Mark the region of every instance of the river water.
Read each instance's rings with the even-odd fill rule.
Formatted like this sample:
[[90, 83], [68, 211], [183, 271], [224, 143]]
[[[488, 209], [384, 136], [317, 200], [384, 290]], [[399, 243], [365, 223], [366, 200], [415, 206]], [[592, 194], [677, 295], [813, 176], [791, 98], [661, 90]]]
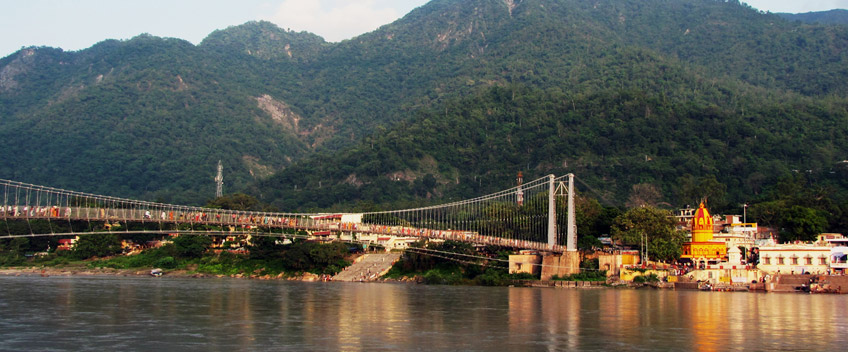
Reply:
[[6, 277], [0, 277], [0, 351], [44, 350], [192, 350], [215, 351], [252, 350], [342, 351], [405, 350], [486, 350], [508, 351], [549, 350], [812, 350], [844, 351], [848, 345], [848, 297], [833, 295], [730, 293], [641, 289], [576, 289], [432, 286], [408, 284], [349, 283], [316, 283], [254, 280], [126, 277]]

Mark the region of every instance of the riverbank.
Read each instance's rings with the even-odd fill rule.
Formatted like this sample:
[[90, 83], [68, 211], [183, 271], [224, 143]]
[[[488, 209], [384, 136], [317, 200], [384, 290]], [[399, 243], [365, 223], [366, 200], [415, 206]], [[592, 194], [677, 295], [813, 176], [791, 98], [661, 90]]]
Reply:
[[[810, 281], [811, 275], [782, 275], [769, 284], [759, 283], [744, 287], [734, 286], [717, 286], [711, 291], [806, 293], [846, 293], [841, 287], [848, 287], [848, 277], [825, 275], [816, 276], [814, 285], [805, 290], [804, 283]], [[119, 269], [102, 267], [92, 268], [80, 262], [61, 267], [12, 267], [0, 268], [0, 276], [66, 277], [75, 276], [112, 276], [127, 277], [132, 276], [149, 277], [152, 268]], [[643, 288], [685, 290], [700, 290], [696, 282], [692, 287], [662, 282], [643, 284], [620, 282], [613, 284], [601, 281], [522, 280], [514, 280], [504, 286], [547, 288], [595, 289], [604, 288], [625, 288], [634, 289]], [[282, 273], [275, 275], [246, 274], [220, 275], [196, 272], [196, 267], [192, 265], [185, 269], [172, 269], [164, 271], [164, 277], [187, 278], [231, 278], [261, 280], [301, 281], [307, 282], [332, 281], [330, 276], [307, 273]], [[366, 281], [373, 282], [388, 283], [427, 284], [425, 277], [420, 276], [392, 278], [381, 277]]]
[[[67, 267], [16, 267], [0, 268], [0, 276], [39, 276], [43, 277], [58, 276], [120, 276], [124, 277], [133, 276], [150, 276], [151, 269], [142, 269], [138, 268], [130, 269], [96, 268], [91, 268], [84, 266], [71, 266]], [[163, 275], [167, 277], [190, 278], [221, 278], [225, 277], [264, 280], [314, 281], [322, 281], [322, 276], [310, 273], [306, 273], [293, 275], [287, 275], [282, 273], [275, 276], [267, 275], [250, 274], [218, 275], [199, 273], [190, 269], [165, 270]], [[324, 275], [323, 279], [328, 278]]]
[[[84, 266], [59, 267], [13, 267], [0, 269], [0, 276], [29, 276], [52, 277], [89, 276], [105, 276], [128, 277], [132, 276], [149, 277], [152, 269], [138, 269], [91, 268]], [[242, 274], [230, 275], [216, 275], [200, 273], [192, 270], [165, 270], [162, 277], [191, 278], [230, 278], [262, 280], [301, 281], [307, 282], [330, 281], [328, 277], [309, 273], [305, 273], [297, 275], [288, 275], [280, 274], [275, 276], [267, 275], [246, 275]], [[563, 281], [517, 280], [508, 285], [516, 287], [555, 288], [575, 288], [582, 289], [612, 287], [601, 282]], [[415, 277], [391, 278], [384, 277], [367, 280], [367, 282], [388, 283], [427, 284], [422, 276]]]

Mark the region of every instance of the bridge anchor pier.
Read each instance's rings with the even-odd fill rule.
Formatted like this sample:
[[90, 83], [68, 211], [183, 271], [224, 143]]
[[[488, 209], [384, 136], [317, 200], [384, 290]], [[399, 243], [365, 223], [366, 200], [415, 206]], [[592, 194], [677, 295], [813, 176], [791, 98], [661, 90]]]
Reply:
[[542, 256], [538, 254], [520, 254], [516, 255], [509, 255], [509, 274], [522, 273], [528, 273], [534, 275], [539, 275], [541, 271]]
[[581, 272], [580, 271], [580, 253], [577, 251], [568, 251], [561, 254], [553, 254], [547, 255], [542, 258], [542, 263], [541, 280], [551, 280], [554, 275], [562, 277]]

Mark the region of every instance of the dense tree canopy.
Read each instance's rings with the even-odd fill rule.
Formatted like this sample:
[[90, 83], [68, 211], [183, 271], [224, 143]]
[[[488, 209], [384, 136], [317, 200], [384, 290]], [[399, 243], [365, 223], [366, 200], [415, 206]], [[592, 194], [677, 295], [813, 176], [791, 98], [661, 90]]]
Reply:
[[647, 242], [648, 257], [652, 260], [664, 261], [669, 262], [678, 259], [682, 253], [682, 245], [685, 241], [685, 236], [682, 232], [675, 229], [675, 224], [670, 212], [651, 207], [639, 207], [630, 209], [614, 220], [611, 229], [613, 239], [618, 243], [635, 247], [643, 248], [643, 243]]
[[[846, 228], [846, 164], [848, 109], [848, 28], [790, 22], [735, 1], [689, 0], [524, 0], [511, 9], [501, 0], [433, 0], [394, 23], [346, 42], [328, 43], [313, 34], [286, 31], [266, 22], [252, 22], [214, 32], [197, 47], [186, 41], [142, 35], [127, 41], [108, 40], [76, 53], [49, 48], [28, 48], [0, 60], [0, 175], [5, 178], [96, 193], [202, 205], [213, 193], [216, 161], [223, 160], [226, 192], [246, 192], [284, 209], [373, 209], [391, 205], [411, 205], [480, 195], [512, 185], [517, 170], [530, 177], [573, 172], [599, 193], [606, 206], [634, 205], [681, 206], [706, 198], [714, 210], [737, 209], [741, 203], [780, 202], [827, 212], [827, 230]], [[783, 177], [804, 173], [812, 187], [827, 187], [832, 205], [798, 204], [764, 194]]]
[[89, 235], [81, 236], [74, 246], [74, 255], [80, 258], [85, 259], [93, 257], [102, 257], [114, 255], [121, 252], [121, 242], [118, 236], [114, 234], [104, 233], [97, 233]]

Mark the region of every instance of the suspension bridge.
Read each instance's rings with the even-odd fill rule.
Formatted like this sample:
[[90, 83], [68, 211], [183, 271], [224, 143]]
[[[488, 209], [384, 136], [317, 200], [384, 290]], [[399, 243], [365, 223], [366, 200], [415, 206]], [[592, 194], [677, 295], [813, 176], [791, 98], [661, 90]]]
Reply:
[[412, 209], [358, 213], [297, 213], [238, 211], [148, 202], [79, 192], [0, 179], [1, 196], [0, 217], [6, 229], [0, 228], [0, 238], [89, 235], [95, 233], [136, 234], [173, 234], [287, 236], [284, 232], [304, 232], [310, 235], [339, 236], [346, 234], [354, 238], [358, 233], [440, 240], [451, 240], [480, 245], [492, 245], [557, 253], [576, 251], [576, 228], [574, 206], [574, 174], [557, 177], [551, 175], [502, 191], [466, 200]]

